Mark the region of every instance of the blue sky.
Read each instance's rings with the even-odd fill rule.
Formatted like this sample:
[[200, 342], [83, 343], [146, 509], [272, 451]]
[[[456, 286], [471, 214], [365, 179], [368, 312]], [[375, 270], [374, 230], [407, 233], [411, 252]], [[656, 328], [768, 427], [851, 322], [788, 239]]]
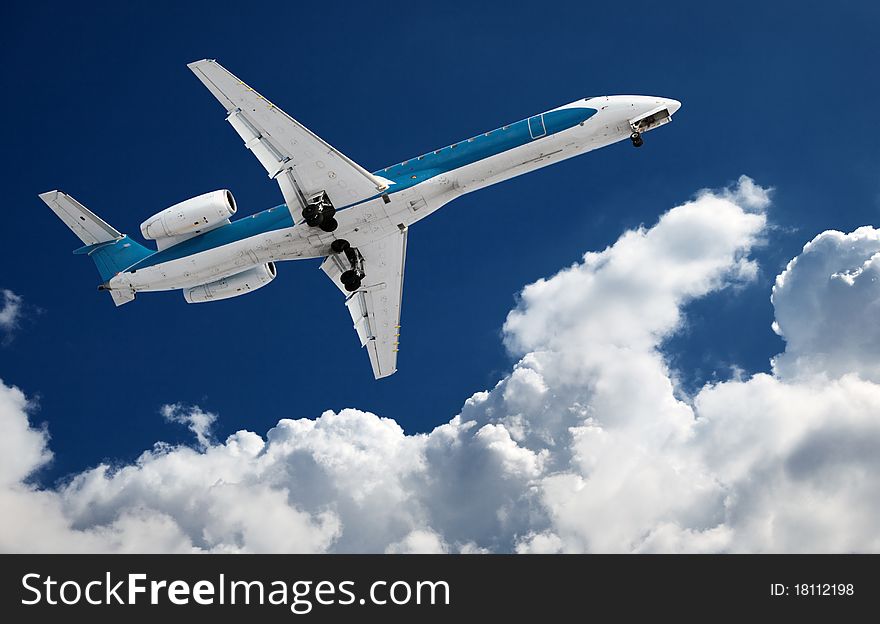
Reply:
[[[3, 6], [0, 52], [8, 102], [0, 286], [23, 296], [28, 312], [12, 342], [0, 348], [0, 377], [39, 399], [36, 421], [49, 420], [55, 461], [40, 477], [48, 482], [106, 459], [129, 460], [157, 440], [181, 441], [189, 434], [158, 416], [161, 403], [183, 401], [220, 413], [219, 437], [243, 428], [263, 432], [283, 417], [316, 417], [324, 410], [354, 406], [396, 419], [410, 433], [447, 421], [473, 392], [491, 387], [513, 362], [500, 341], [501, 326], [521, 287], [612, 243], [625, 229], [652, 222], [702, 187], [720, 187], [744, 173], [774, 190], [769, 243], [753, 253], [762, 266], [758, 281], [734, 293], [725, 291], [691, 304], [688, 326], [666, 346], [689, 388], [738, 366], [750, 372], [765, 370], [783, 343], [771, 331], [769, 289], [775, 276], [812, 236], [830, 227], [846, 231], [878, 221], [880, 178], [873, 124], [880, 90], [873, 76], [880, 11], [874, 4], [841, 2], [819, 7], [796, 3], [655, 3], [563, 3], [544, 8], [503, 3], [386, 3], [357, 7], [347, 3], [273, 5], [272, 9], [214, 3], [102, 9], [56, 4]], [[398, 374], [375, 383], [338, 292], [312, 262], [283, 263], [275, 283], [253, 295], [211, 305], [187, 306], [179, 292], [145, 295], [119, 310], [95, 288], [99, 279], [90, 261], [69, 254], [79, 242], [35, 196], [55, 187], [72, 194], [120, 230], [135, 235], [142, 219], [166, 206], [209, 190], [230, 188], [245, 215], [281, 202], [279, 191], [224, 120], [222, 109], [184, 66], [188, 61], [215, 57], [297, 119], [371, 170], [586, 95], [629, 93], [669, 96], [684, 102], [674, 124], [648, 135], [641, 151], [622, 143], [461, 198], [415, 227], [410, 233]]]

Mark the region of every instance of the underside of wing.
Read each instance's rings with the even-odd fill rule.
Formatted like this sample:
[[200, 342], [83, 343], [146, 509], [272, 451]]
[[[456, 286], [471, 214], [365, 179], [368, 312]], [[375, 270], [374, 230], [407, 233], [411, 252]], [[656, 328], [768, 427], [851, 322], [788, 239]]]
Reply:
[[320, 193], [325, 192], [334, 206], [339, 209], [376, 195], [385, 189], [384, 183], [313, 133], [213, 60], [202, 60], [187, 65], [225, 108], [228, 114], [227, 119], [272, 178], [277, 180], [295, 221], [300, 221], [299, 209]]
[[352, 294], [347, 291], [341, 279], [343, 273], [352, 269], [345, 253], [334, 254], [325, 259], [320, 267], [348, 297], [346, 304], [362, 346], [367, 350], [375, 378], [383, 378], [396, 372], [400, 330], [400, 319], [407, 232], [406, 228], [354, 250], [362, 262], [363, 276], [360, 287]]

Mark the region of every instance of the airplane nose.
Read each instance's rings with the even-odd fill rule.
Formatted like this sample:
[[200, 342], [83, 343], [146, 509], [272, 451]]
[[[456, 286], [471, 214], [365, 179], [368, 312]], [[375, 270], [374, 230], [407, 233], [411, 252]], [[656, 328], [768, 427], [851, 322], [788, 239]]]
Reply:
[[665, 99], [666, 107], [669, 112], [670, 116], [674, 115], [680, 108], [682, 104], [678, 101], [673, 99]]

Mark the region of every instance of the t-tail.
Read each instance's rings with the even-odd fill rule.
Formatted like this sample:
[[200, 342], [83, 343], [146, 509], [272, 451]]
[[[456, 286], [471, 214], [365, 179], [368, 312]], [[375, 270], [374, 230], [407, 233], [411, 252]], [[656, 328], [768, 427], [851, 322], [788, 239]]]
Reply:
[[74, 254], [86, 254], [94, 261], [102, 281], [99, 290], [109, 290], [115, 304], [118, 306], [133, 300], [135, 295], [132, 290], [109, 289], [109, 281], [117, 274], [125, 270], [154, 252], [119, 232], [72, 197], [60, 191], [54, 190], [38, 195], [72, 231], [78, 236], [85, 246], [75, 250]]

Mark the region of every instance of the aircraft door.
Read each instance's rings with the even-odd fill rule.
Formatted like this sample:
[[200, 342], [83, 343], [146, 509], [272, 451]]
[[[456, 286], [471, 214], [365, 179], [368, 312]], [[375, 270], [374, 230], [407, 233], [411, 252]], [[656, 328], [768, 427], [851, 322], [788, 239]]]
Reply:
[[529, 132], [532, 139], [536, 139], [546, 135], [546, 129], [544, 123], [543, 114], [532, 117], [528, 119]]

